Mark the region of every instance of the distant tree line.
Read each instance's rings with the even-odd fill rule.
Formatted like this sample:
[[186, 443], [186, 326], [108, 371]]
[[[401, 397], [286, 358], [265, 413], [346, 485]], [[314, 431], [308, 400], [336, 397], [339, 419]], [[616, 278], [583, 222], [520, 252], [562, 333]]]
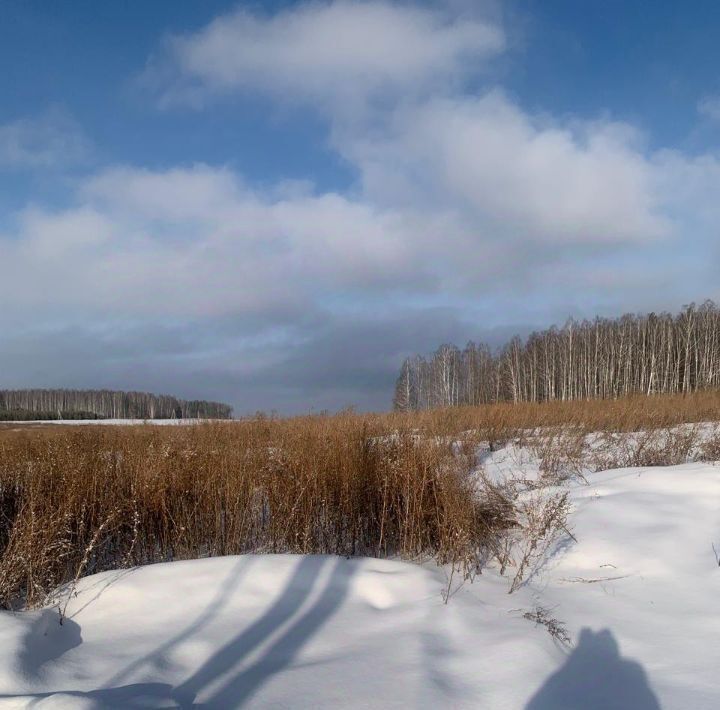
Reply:
[[20, 390], [0, 390], [0, 420], [7, 420], [13, 417], [18, 420], [37, 419], [106, 419], [187, 419], [192, 418], [229, 419], [232, 415], [232, 407], [224, 403], [195, 400], [184, 400], [165, 395], [157, 395], [141, 392], [128, 392], [103, 390], [35, 389]]
[[686, 393], [701, 389], [720, 387], [720, 308], [710, 300], [699, 306], [691, 304], [676, 315], [669, 314], [625, 315], [617, 319], [570, 320], [563, 326], [532, 333], [527, 339], [515, 337], [502, 348], [494, 350], [484, 344], [469, 343], [462, 351], [454, 345], [444, 344], [431, 357], [414, 356], [405, 360], [396, 383], [394, 398], [394, 408], [403, 411], [458, 405], [474, 405], [504, 401], [525, 402], [617, 397], [638, 393]]
[[11, 410], [0, 410], [0, 422], [37, 421], [41, 421], [56, 420], [60, 419], [65, 420], [93, 420], [104, 419], [105, 417], [99, 416], [92, 412], [74, 411], [46, 412], [37, 412], [21, 409], [13, 409]]

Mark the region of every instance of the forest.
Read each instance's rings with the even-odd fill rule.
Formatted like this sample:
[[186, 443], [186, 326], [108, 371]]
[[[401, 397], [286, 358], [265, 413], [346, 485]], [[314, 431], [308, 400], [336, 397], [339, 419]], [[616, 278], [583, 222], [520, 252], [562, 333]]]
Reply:
[[419, 355], [405, 359], [396, 383], [393, 402], [395, 410], [406, 411], [458, 405], [475, 405], [499, 402], [532, 402], [619, 397], [636, 394], [683, 394], [720, 386], [720, 308], [711, 300], [700, 305], [690, 304], [676, 314], [667, 313], [638, 315], [627, 314], [615, 319], [601, 318], [579, 321], [571, 319], [563, 326], [531, 333], [526, 339], [515, 337], [502, 347], [494, 350], [487, 345], [471, 342], [462, 350], [452, 344], [443, 344], [429, 359]]
[[42, 389], [26, 389], [22, 390], [0, 390], [0, 420], [101, 419], [231, 419], [232, 407], [223, 403], [198, 400], [184, 400], [166, 395], [158, 395], [142, 392], [130, 392], [103, 390]]

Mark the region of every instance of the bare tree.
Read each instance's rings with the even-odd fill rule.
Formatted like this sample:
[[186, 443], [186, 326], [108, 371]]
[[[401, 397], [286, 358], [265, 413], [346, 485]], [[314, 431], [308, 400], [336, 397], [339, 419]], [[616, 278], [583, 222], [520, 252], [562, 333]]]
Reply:
[[198, 418], [227, 419], [232, 417], [232, 407], [224, 403], [196, 400], [188, 401], [165, 395], [157, 395], [141, 392], [126, 392], [105, 390], [28, 389], [24, 390], [0, 390], [0, 418], [26, 418], [45, 419], [74, 418], [158, 419], [181, 418]]
[[582, 321], [569, 320], [564, 326], [533, 333], [526, 340], [516, 337], [494, 353], [487, 345], [470, 342], [462, 352], [452, 345], [443, 345], [429, 358], [415, 356], [404, 361], [395, 392], [394, 406], [401, 410], [507, 401], [538, 401], [617, 397], [635, 393], [683, 393], [720, 386], [720, 309], [710, 300], [700, 305], [690, 304], [674, 316], [667, 313], [640, 315], [626, 314], [619, 318]]

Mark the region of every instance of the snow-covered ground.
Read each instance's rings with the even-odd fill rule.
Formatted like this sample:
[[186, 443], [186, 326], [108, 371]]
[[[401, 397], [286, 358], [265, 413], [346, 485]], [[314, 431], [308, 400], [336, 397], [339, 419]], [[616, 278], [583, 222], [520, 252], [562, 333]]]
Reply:
[[[720, 550], [720, 467], [698, 463], [666, 468], [621, 469], [589, 475], [588, 483], [569, 483], [573, 510], [569, 522], [577, 543], [567, 536], [558, 541], [536, 573], [511, 596], [508, 579], [489, 567], [472, 583], [454, 584], [447, 605], [448, 570], [434, 566], [382, 560], [282, 555], [230, 557], [164, 564], [98, 575], [82, 580], [68, 605], [66, 622], [60, 627], [56, 609], [0, 614], [0, 707], [75, 708], [203, 707], [216, 708], [484, 708], [542, 710], [626, 708], [636, 710], [699, 710], [720, 708], [720, 611], [720, 568], [712, 546]], [[563, 643], [525, 615], [563, 624], [571, 643]]]

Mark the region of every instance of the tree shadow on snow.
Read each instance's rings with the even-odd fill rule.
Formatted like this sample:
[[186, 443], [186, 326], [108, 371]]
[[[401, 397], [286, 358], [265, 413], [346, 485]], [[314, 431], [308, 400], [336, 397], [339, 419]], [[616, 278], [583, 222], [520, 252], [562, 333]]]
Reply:
[[241, 557], [235, 564], [212, 601], [202, 613], [184, 629], [148, 654], [135, 660], [126, 667], [117, 673], [105, 684], [105, 688], [113, 688], [143, 666], [149, 665], [158, 668], [168, 665], [168, 658], [172, 650], [200, 631], [217, 617], [235, 593], [253, 560], [253, 557]]
[[645, 672], [640, 664], [620, 656], [618, 644], [610, 631], [606, 629], [596, 633], [585, 627], [580, 634], [578, 644], [561, 668], [548, 678], [526, 706], [526, 710], [660, 710], [659, 702], [649, 685]]
[[[216, 652], [188, 679], [176, 688], [162, 682], [144, 682], [118, 686], [120, 680], [147, 663], [164, 657], [174, 647], [202, 628], [218, 611], [214, 608], [209, 609], [185, 629], [154, 651], [119, 673], [103, 688], [87, 692], [74, 690], [8, 695], [0, 695], [4, 699], [27, 700], [31, 706], [49, 697], [84, 698], [100, 708], [156, 708], [160, 707], [238, 709], [252, 698], [258, 690], [276, 674], [290, 666], [303, 647], [337, 611], [347, 597], [351, 580], [357, 567], [341, 558], [318, 556], [302, 556], [284, 590], [262, 616], [240, 631], [237, 636]], [[68, 619], [61, 628], [56, 617], [43, 616], [44, 621], [29, 636], [23, 656], [29, 676], [47, 662], [55, 659], [80, 642], [80, 626]], [[215, 601], [222, 607], [236, 588], [244, 569], [237, 567], [232, 573]], [[261, 656], [241, 670], [243, 660], [265, 643], [289, 622], [289, 627], [264, 650]], [[70, 629], [62, 642], [46, 644], [42, 634], [46, 624], [48, 628]], [[318, 595], [300, 615], [301, 609], [308, 603], [324, 569], [328, 564], [332, 566]], [[209, 692], [206, 702], [196, 703], [197, 695]]]
[[[302, 648], [338, 610], [347, 596], [351, 579], [357, 567], [341, 559], [336, 559], [321, 593], [309, 608], [255, 661], [243, 670], [232, 674], [246, 656], [258, 647], [296, 614], [310, 597], [321, 571], [331, 558], [316, 556], [306, 556], [301, 559], [283, 593], [263, 615], [217, 652], [190, 678], [175, 690], [174, 696], [179, 699], [182, 707], [196, 707], [232, 709], [241, 707], [272, 677], [289, 666]], [[201, 704], [195, 704], [195, 699], [200, 692], [229, 673], [230, 677]]]

